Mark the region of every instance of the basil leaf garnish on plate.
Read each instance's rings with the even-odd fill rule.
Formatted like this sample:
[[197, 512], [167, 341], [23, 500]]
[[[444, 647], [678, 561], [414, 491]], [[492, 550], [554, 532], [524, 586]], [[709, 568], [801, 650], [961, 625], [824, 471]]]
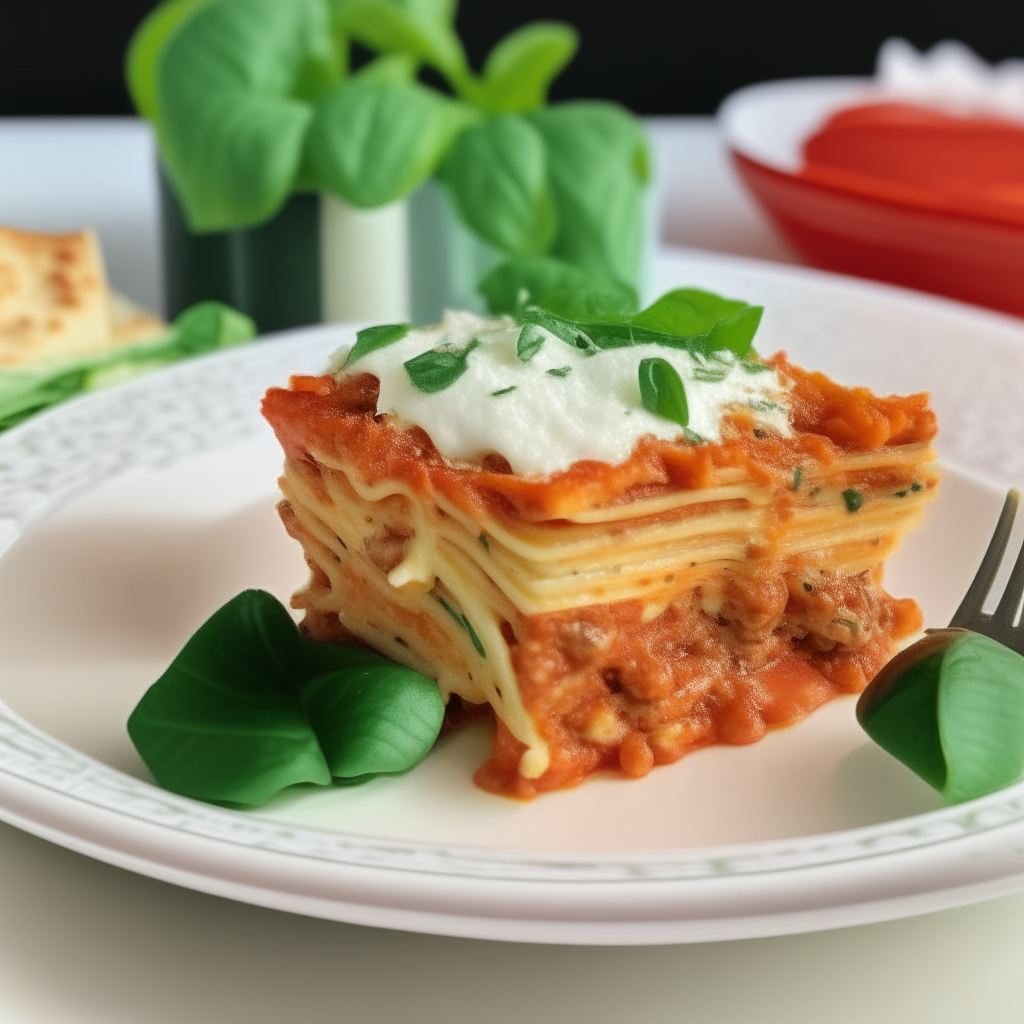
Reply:
[[1024, 776], [1024, 657], [992, 639], [962, 628], [929, 630], [926, 637], [890, 660], [862, 694], [857, 705], [857, 719], [872, 739], [915, 772], [951, 802], [961, 802], [1001, 789]]
[[681, 427], [686, 428], [688, 424], [688, 406], [683, 382], [675, 368], [666, 360], [659, 358], [650, 358], [640, 361], [638, 373], [641, 397], [644, 408], [653, 413], [678, 423]]
[[436, 683], [409, 669], [393, 663], [386, 662], [333, 672], [310, 679], [301, 688], [302, 707], [312, 725], [332, 777], [349, 782], [366, 781], [378, 775], [404, 772], [420, 761], [430, 749], [438, 734], [444, 709]]
[[380, 325], [362, 329], [356, 333], [356, 343], [349, 352], [343, 364], [343, 369], [364, 356], [394, 343], [405, 337], [411, 328], [409, 323], [402, 324]]
[[168, 790], [199, 799], [248, 804], [260, 804], [283, 788], [298, 783], [330, 784], [332, 776], [361, 780], [409, 769], [427, 754], [439, 730], [445, 707], [435, 682], [367, 651], [306, 641], [281, 603], [264, 591], [248, 590], [233, 598], [200, 627], [165, 672], [144, 695], [128, 720], [128, 734], [157, 781]]
[[468, 356], [480, 344], [475, 338], [463, 349], [446, 350], [445, 346], [429, 350], [403, 363], [412, 384], [419, 390], [426, 393], [434, 393], [444, 390], [451, 385], [465, 373], [468, 367]]

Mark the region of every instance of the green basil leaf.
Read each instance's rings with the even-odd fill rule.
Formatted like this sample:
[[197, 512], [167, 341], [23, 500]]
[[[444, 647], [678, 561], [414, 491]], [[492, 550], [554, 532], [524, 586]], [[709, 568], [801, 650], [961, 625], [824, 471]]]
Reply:
[[641, 397], [644, 408], [653, 413], [678, 423], [683, 428], [688, 427], [688, 407], [684, 384], [675, 368], [666, 360], [656, 357], [644, 359], [639, 363], [638, 374]]
[[871, 738], [953, 802], [972, 799], [1011, 784], [1024, 776], [1024, 657], [989, 638], [963, 629], [930, 630], [928, 636], [892, 659], [862, 694], [857, 707], [858, 720]]
[[157, 105], [162, 123], [162, 157], [193, 232], [221, 230], [260, 223], [275, 214], [288, 196], [299, 170], [312, 110], [306, 99], [315, 81], [322, 90], [330, 76], [326, 68], [335, 44], [325, 6], [318, 0], [234, 0], [206, 5], [182, 26], [167, 45], [157, 73]]
[[546, 374], [562, 378], [563, 378], [571, 372], [571, 366], [565, 366], [563, 367], [547, 369]]
[[516, 257], [498, 265], [477, 285], [492, 314], [506, 313], [516, 315], [524, 305], [534, 305], [568, 318], [580, 320], [629, 315], [636, 310], [638, 303], [635, 289], [618, 282], [596, 279], [585, 271], [562, 260], [547, 256]]
[[159, 128], [160, 120], [157, 98], [157, 68], [167, 45], [180, 28], [200, 9], [212, 0], [170, 0], [156, 6], [137, 27], [131, 38], [126, 56], [125, 69], [128, 90], [138, 113]]
[[466, 85], [469, 75], [464, 51], [453, 26], [455, 7], [455, 0], [346, 0], [335, 4], [336, 21], [341, 29], [374, 51], [385, 53], [407, 53], [431, 65], [447, 76], [457, 90]]
[[322, 185], [356, 207], [369, 208], [378, 207], [408, 195], [433, 173], [454, 137], [478, 116], [472, 109], [420, 85], [358, 77], [336, 88], [319, 103], [309, 131], [307, 155], [311, 168]]
[[168, 789], [201, 799], [256, 804], [296, 782], [329, 783], [333, 774], [350, 782], [408, 770], [429, 751], [443, 720], [444, 704], [435, 682], [369, 651], [329, 644], [317, 644], [303, 638], [285, 608], [266, 592], [249, 590], [231, 600], [200, 627], [161, 678], [148, 690], [128, 721], [129, 734], [156, 779]]
[[414, 81], [419, 67], [419, 60], [410, 54], [394, 53], [381, 56], [369, 62], [352, 75], [352, 80], [359, 81], [368, 81], [385, 82], [393, 84], [407, 84]]
[[643, 245], [645, 189], [647, 180], [645, 136], [637, 120], [624, 110], [612, 104], [586, 101], [554, 105], [527, 115], [547, 142], [549, 174], [558, 212], [558, 233], [550, 253], [584, 269], [600, 279], [611, 279], [638, 289]]
[[379, 325], [363, 329], [356, 333], [356, 343], [349, 352], [343, 364], [343, 369], [369, 353], [388, 346], [400, 340], [406, 336], [411, 328], [410, 324]]
[[570, 25], [557, 22], [534, 22], [512, 32], [499, 41], [487, 58], [479, 87], [473, 96], [474, 102], [490, 113], [519, 113], [538, 109], [545, 104], [550, 83], [572, 59], [578, 47], [578, 34]]
[[314, 727], [331, 775], [337, 778], [366, 780], [380, 774], [392, 774], [409, 770], [428, 753], [438, 734], [444, 715], [444, 703], [436, 683], [414, 671], [396, 664], [385, 662], [326, 674], [312, 678], [301, 687], [303, 708]]
[[730, 350], [741, 358], [749, 352], [763, 313], [763, 306], [748, 306], [747, 307], [717, 321], [708, 336], [708, 347], [713, 350]]
[[728, 299], [700, 289], [690, 288], [681, 288], [666, 293], [632, 319], [638, 325], [677, 336], [693, 336], [708, 335], [718, 321], [735, 313], [750, 308], [746, 302]]
[[443, 390], [450, 386], [465, 373], [468, 367], [468, 355], [480, 344], [475, 338], [465, 348], [455, 351], [447, 351], [432, 349], [403, 363], [412, 384], [419, 390], [426, 393], [435, 393]]
[[540, 350], [544, 343], [546, 336], [538, 325], [527, 323], [521, 329], [517, 342], [517, 359], [524, 362], [530, 361]]
[[675, 290], [664, 295], [649, 307], [631, 319], [634, 324], [678, 336], [706, 338], [706, 348], [710, 351], [729, 350], [742, 357], [749, 352], [753, 338], [759, 325], [763, 308], [751, 306], [744, 301], [730, 299], [699, 289], [687, 288]]
[[332, 775], [299, 699], [297, 669], [302, 663], [302, 641], [288, 613], [274, 598], [262, 591], [245, 591], [216, 612], [191, 638], [168, 669], [146, 693], [128, 720], [128, 733], [158, 783], [172, 791], [200, 799], [254, 804], [263, 802], [280, 789], [302, 781], [327, 785]]
[[457, 210], [473, 231], [502, 251], [516, 255], [529, 255], [546, 252], [555, 237], [558, 227], [557, 215], [548, 177], [547, 155], [544, 138], [522, 117], [507, 115], [488, 120], [466, 131], [456, 140], [444, 162], [442, 175], [452, 194]]
[[[538, 323], [567, 343], [590, 352], [606, 349], [651, 344], [680, 349], [714, 360], [714, 352], [728, 349], [742, 356], [750, 350], [750, 342], [760, 318], [761, 308], [694, 289], [680, 289], [663, 296], [645, 310], [633, 315], [612, 312], [611, 292], [584, 291], [576, 307], [558, 291], [545, 295], [544, 307], [528, 305], [513, 312], [521, 323]], [[526, 276], [500, 268], [481, 284], [481, 288], [487, 287], [499, 302], [507, 302], [512, 287]], [[704, 367], [702, 379], [723, 379], [728, 368], [718, 378], [715, 367]], [[520, 287], [519, 297], [529, 293], [528, 288]], [[596, 316], [591, 314], [588, 306], [598, 309]]]

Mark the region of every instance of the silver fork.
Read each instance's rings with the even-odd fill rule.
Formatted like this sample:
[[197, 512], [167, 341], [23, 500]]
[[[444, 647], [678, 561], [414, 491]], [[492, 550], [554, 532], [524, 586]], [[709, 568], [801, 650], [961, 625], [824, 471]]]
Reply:
[[964, 628], [987, 636], [1024, 655], [1024, 626], [1015, 625], [1024, 589], [1024, 546], [1018, 555], [1003, 593], [993, 614], [985, 614], [982, 609], [1003, 560], [1021, 498], [1021, 493], [1015, 488], [1008, 492], [996, 527], [980, 566], [963, 600], [950, 621], [950, 627]]

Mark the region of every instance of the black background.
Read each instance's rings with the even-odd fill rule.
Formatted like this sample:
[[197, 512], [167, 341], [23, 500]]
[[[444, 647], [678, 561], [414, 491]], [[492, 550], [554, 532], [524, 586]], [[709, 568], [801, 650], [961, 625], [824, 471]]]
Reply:
[[[1024, 2], [1020, 0], [981, 0], [977, 2], [837, 0], [537, 0], [528, 2], [463, 0], [457, 22], [473, 63], [478, 67], [489, 46], [508, 30], [536, 17], [567, 20], [581, 29], [582, 47], [575, 61], [556, 84], [553, 99], [587, 96], [617, 99], [640, 114], [711, 113], [731, 90], [752, 82], [790, 76], [870, 73], [879, 44], [890, 35], [901, 35], [922, 48], [946, 38], [961, 38], [989, 61], [1024, 55]], [[152, 4], [151, 0], [0, 0], [0, 116], [129, 114], [132, 110], [121, 79], [122, 56], [130, 33]]]

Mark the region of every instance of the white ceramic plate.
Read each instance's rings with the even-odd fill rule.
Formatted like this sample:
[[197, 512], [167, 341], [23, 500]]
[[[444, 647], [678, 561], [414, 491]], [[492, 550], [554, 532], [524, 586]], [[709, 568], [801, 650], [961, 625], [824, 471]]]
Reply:
[[[801, 723], [749, 747], [706, 749], [635, 782], [608, 777], [524, 805], [475, 790], [469, 778], [486, 754], [487, 735], [470, 730], [445, 740], [412, 774], [351, 789], [295, 789], [256, 812], [233, 812], [180, 798], [154, 788], [123, 731], [128, 711], [196, 626], [221, 603], [245, 586], [262, 586], [285, 598], [304, 575], [301, 556], [273, 518], [276, 447], [256, 411], [260, 393], [292, 372], [316, 370], [348, 331], [326, 326], [182, 366], [72, 403], [0, 437], [0, 699], [0, 818], [46, 838], [123, 867], [215, 894], [291, 911], [365, 924], [483, 938], [572, 943], [656, 943], [749, 937], [867, 922], [960, 904], [1024, 887], [1024, 785], [953, 809], [865, 738], [853, 721], [853, 699], [837, 700]], [[943, 456], [996, 479], [1023, 478], [1024, 409], [1017, 382], [1024, 379], [1024, 327], [1012, 319], [893, 289], [805, 270], [679, 251], [659, 263], [660, 285], [696, 283], [767, 304], [760, 350], [784, 347], [801, 363], [884, 390], [931, 389], [944, 426]], [[890, 566], [890, 588], [919, 598], [931, 623], [945, 622], [973, 571], [1002, 500], [999, 488], [951, 470], [924, 531], [911, 537]]]

